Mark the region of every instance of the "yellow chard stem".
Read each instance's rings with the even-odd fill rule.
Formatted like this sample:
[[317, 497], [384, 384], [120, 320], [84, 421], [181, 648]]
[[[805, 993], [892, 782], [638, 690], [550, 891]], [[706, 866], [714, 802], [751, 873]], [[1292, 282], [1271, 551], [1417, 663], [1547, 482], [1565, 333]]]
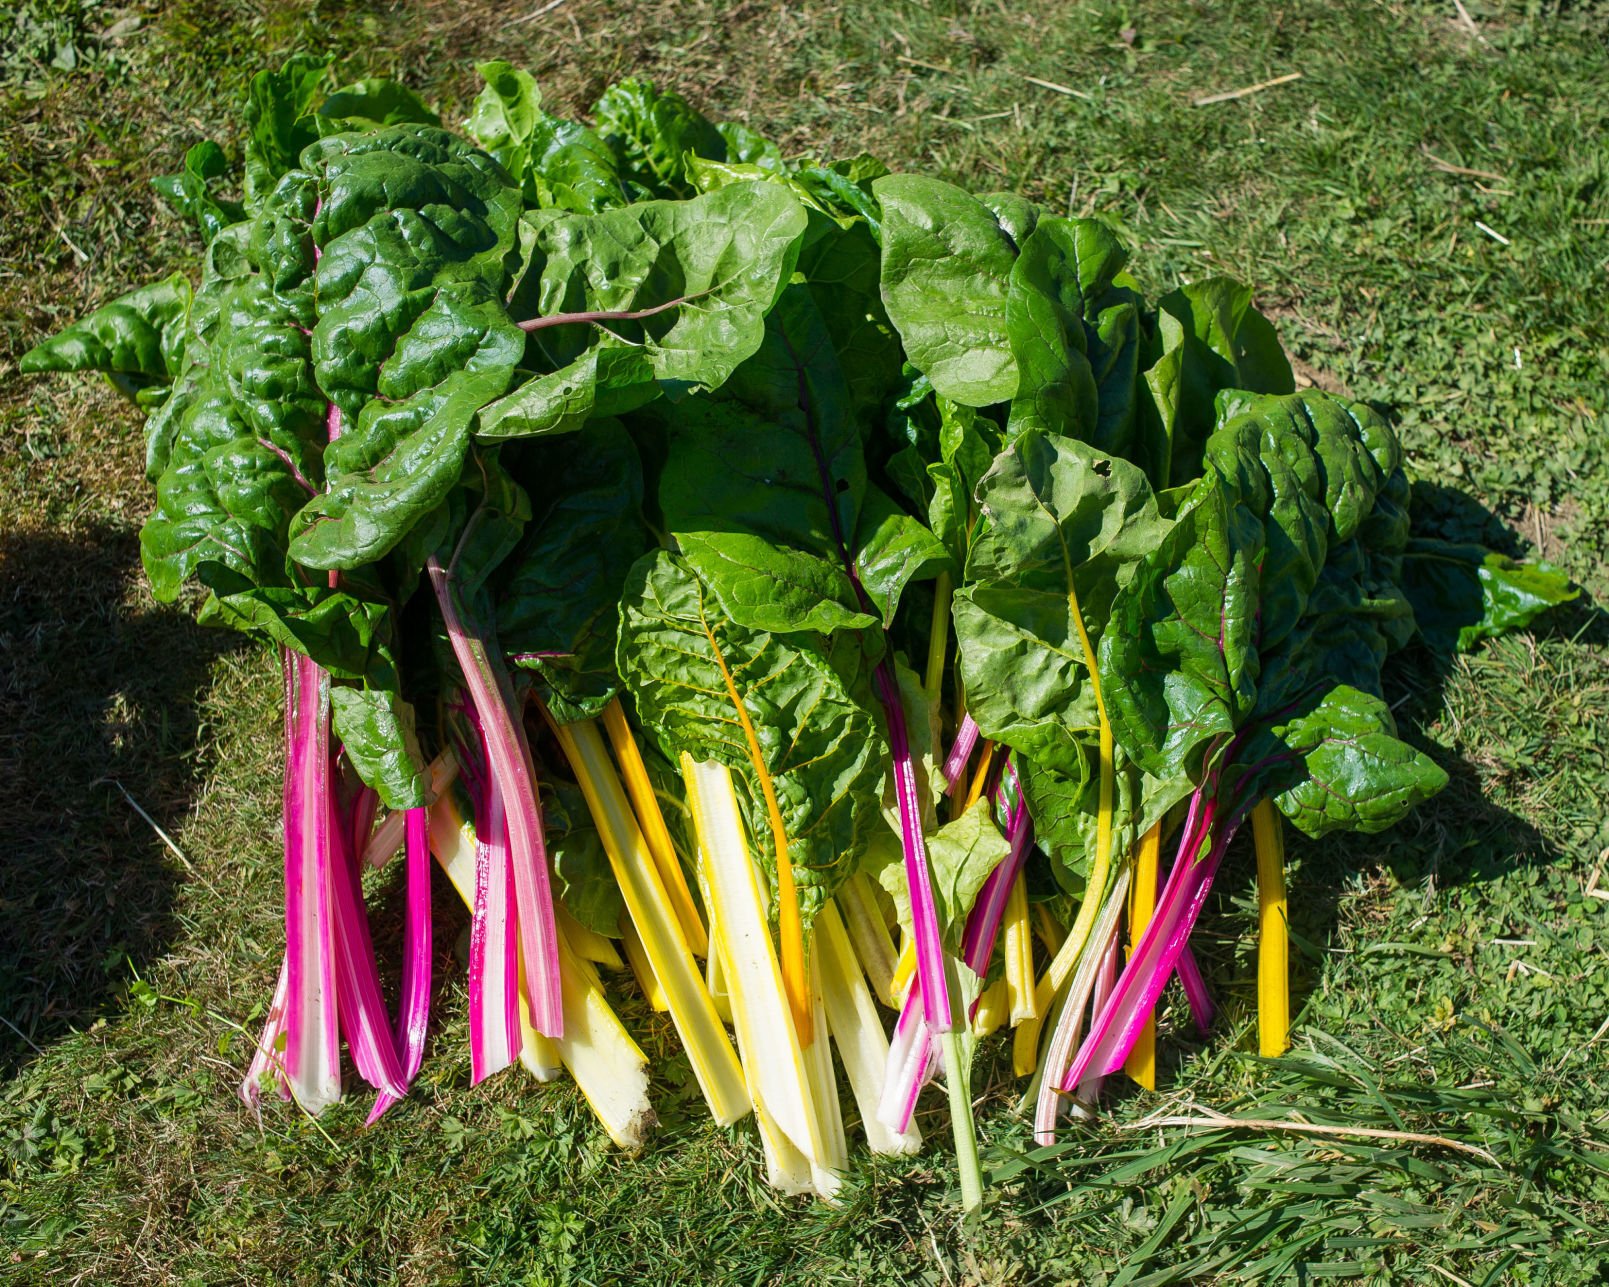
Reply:
[[750, 1111], [752, 1105], [741, 1066], [679, 926], [668, 895], [599, 731], [592, 720], [561, 725], [547, 717], [583, 792], [630, 917], [639, 934], [651, 970], [667, 1000], [671, 1017], [714, 1118], [721, 1125], [732, 1124]]
[[602, 718], [629, 797], [663, 883], [675, 909], [678, 922], [695, 957], [708, 956], [707, 932], [679, 862], [641, 754], [619, 701], [616, 697], [605, 708]]
[[[712, 901], [711, 914], [718, 931], [737, 1038], [753, 1100], [761, 1112], [762, 1130], [772, 1124], [808, 1162], [814, 1190], [829, 1198], [839, 1185], [836, 1173], [844, 1169], [841, 1122], [835, 1093], [827, 1104], [821, 1078], [831, 1079], [831, 1059], [825, 1044], [809, 1050], [800, 1042], [785, 995], [785, 983], [767, 925], [761, 875], [751, 857], [730, 771], [719, 762], [696, 762], [684, 751], [680, 762]], [[776, 1139], [767, 1146], [779, 1162], [789, 1155]], [[814, 985], [809, 998], [816, 1005]]]
[[1032, 934], [1030, 927], [1025, 878], [1020, 871], [1013, 882], [1005, 908], [1002, 927], [1004, 966], [1003, 982], [1009, 1002], [1010, 1019], [1013, 1025], [1038, 1017], [1034, 984]]
[[931, 621], [929, 646], [924, 686], [929, 701], [937, 702], [940, 696], [948, 643], [950, 604], [953, 588], [950, 573], [940, 573], [935, 585], [935, 598]]
[[1287, 1051], [1290, 1025], [1289, 1002], [1287, 905], [1284, 871], [1285, 866], [1282, 822], [1271, 801], [1263, 799], [1254, 806], [1251, 816], [1258, 877], [1259, 909], [1258, 1008], [1259, 1049], [1262, 1057], [1275, 1058]]
[[772, 777], [765, 762], [757, 734], [713, 631], [707, 624], [703, 627], [713, 656], [722, 675], [729, 698], [744, 735], [754, 775], [761, 792], [773, 841], [778, 892], [778, 925], [780, 966], [789, 1007], [802, 1046], [809, 1046], [813, 1038], [813, 1011], [810, 982], [806, 964], [803, 929], [796, 884], [789, 856], [788, 839]]
[[951, 821], [960, 818], [975, 805], [981, 797], [993, 766], [993, 761], [998, 747], [997, 743], [985, 740], [982, 744], [980, 757], [969, 787], [964, 797], [956, 795], [950, 796]]
[[855, 873], [844, 882], [835, 896], [857, 958], [875, 997], [890, 1008], [899, 1008], [894, 998], [893, 977], [898, 955], [865, 873]]
[[1009, 990], [1005, 979], [1001, 978], [984, 989], [979, 998], [971, 1025], [973, 1035], [978, 1041], [993, 1035], [1010, 1016]]
[[889, 1044], [870, 991], [835, 900], [827, 900], [813, 924], [812, 964], [820, 968], [826, 1024], [858, 1107], [867, 1141], [872, 1153], [890, 1155], [915, 1153], [920, 1145], [920, 1134], [914, 1122], [904, 1133], [895, 1133], [880, 1121], [877, 1114], [887, 1070]]
[[896, 1008], [902, 1006], [915, 976], [916, 966], [916, 952], [913, 938], [907, 935], [903, 940], [891, 979], [890, 988]]
[[[1139, 845], [1134, 862], [1134, 877], [1130, 885], [1129, 936], [1131, 954], [1154, 914], [1161, 833], [1160, 820], [1146, 832]], [[1153, 1015], [1147, 1022], [1125, 1063], [1125, 1071], [1138, 1084], [1148, 1089], [1155, 1090], [1155, 1020]]]

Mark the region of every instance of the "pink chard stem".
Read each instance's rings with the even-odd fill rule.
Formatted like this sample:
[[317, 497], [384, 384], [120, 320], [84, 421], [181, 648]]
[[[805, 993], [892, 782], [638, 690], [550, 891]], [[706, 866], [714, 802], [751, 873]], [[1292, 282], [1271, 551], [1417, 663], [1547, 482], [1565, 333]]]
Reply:
[[484, 739], [488, 775], [497, 781], [506, 811], [519, 935], [532, 1026], [541, 1034], [557, 1039], [564, 1034], [558, 947], [543, 828], [536, 793], [534, 766], [514, 704], [510, 680], [481, 639], [466, 627], [458, 607], [450, 573], [433, 554], [425, 564]]
[[[1177, 964], [1210, 889], [1210, 884], [1235, 829], [1232, 824], [1215, 834], [1216, 798], [1207, 798], [1194, 828], [1188, 827], [1154, 915], [1123, 972], [1110, 999], [1095, 1020], [1089, 1036], [1061, 1085], [1065, 1088], [1075, 1087], [1091, 1072], [1108, 1075], [1120, 1069]], [[1197, 857], [1203, 839], [1210, 836], [1212, 843], [1205, 857]]]
[[285, 653], [287, 730], [287, 756], [284, 799], [286, 922], [285, 1078], [291, 1092], [306, 1111], [316, 1115], [341, 1098], [331, 861], [335, 818], [331, 788], [329, 732], [329, 679], [322, 669], [301, 653]]
[[[1091, 1000], [1091, 1012], [1098, 1015], [1107, 1003], [1115, 986], [1118, 970], [1120, 951], [1119, 936], [1114, 934], [1102, 959]], [[1097, 1102], [1105, 1079], [1102, 1075], [1092, 1073], [1077, 1084], [1076, 1099], [1080, 1104], [1092, 1106]]]
[[1033, 827], [1025, 806], [1019, 801], [1008, 819], [1008, 854], [991, 874], [980, 891], [967, 922], [963, 944], [963, 958], [970, 969], [981, 978], [986, 975], [1003, 920], [1011, 889], [1032, 847]]
[[241, 1099], [255, 1112], [260, 1109], [262, 1091], [269, 1075], [283, 1097], [288, 1097], [289, 1092], [284, 1075], [284, 1062], [280, 1048], [285, 1032], [284, 1026], [289, 977], [288, 959], [283, 958], [273, 998], [254, 1055], [240, 1088]]
[[[427, 808], [408, 809], [406, 821], [406, 869], [407, 901], [404, 932], [404, 951], [400, 1009], [394, 1038], [402, 1062], [403, 1081], [410, 1086], [421, 1068], [428, 1027], [432, 979], [433, 927], [431, 915], [431, 879]], [[369, 1125], [378, 1119], [397, 1099], [381, 1092], [368, 1119]]]
[[1195, 1027], [1200, 1035], [1205, 1036], [1209, 1033], [1216, 1014], [1215, 1005], [1203, 975], [1190, 947], [1187, 942], [1182, 948], [1176, 965], [1175, 971], [1186, 994]]
[[482, 775], [476, 817], [476, 890], [472, 916], [469, 971], [469, 994], [472, 1085], [509, 1066], [517, 1058], [522, 1042], [519, 1020], [518, 915], [511, 899], [512, 874], [507, 814], [499, 782], [489, 775]]
[[969, 713], [963, 717], [943, 767], [945, 781], [944, 794], [953, 794], [963, 779], [967, 766], [980, 738], [980, 729]]
[[916, 948], [917, 976], [921, 986], [924, 1015], [929, 1030], [938, 1033], [950, 1031], [955, 1024], [945, 972], [943, 945], [921, 821], [921, 811], [902, 703], [890, 663], [885, 659], [875, 668], [874, 681], [887, 718], [895, 786], [901, 824], [905, 871], [909, 890]]
[[1080, 956], [1063, 1008], [1046, 1051], [1035, 1115], [1035, 1142], [1042, 1145], [1054, 1144], [1063, 1094], [1081, 1083], [1082, 1076], [1065, 1076], [1082, 1032], [1085, 1013], [1098, 983], [1102, 970], [1118, 937], [1118, 929], [1127, 894], [1127, 874], [1125, 870], [1109, 889], [1085, 950]]
[[344, 842], [345, 836], [331, 851], [335, 958], [335, 978], [339, 1023], [359, 1074], [374, 1088], [400, 1099], [407, 1091], [380, 983], [363, 897], [357, 856]]
[[878, 1111], [878, 1119], [890, 1129], [901, 1134], [909, 1130], [921, 1090], [932, 1077], [937, 1061], [936, 1045], [922, 1017], [920, 978], [913, 980], [891, 1038], [883, 1092]]

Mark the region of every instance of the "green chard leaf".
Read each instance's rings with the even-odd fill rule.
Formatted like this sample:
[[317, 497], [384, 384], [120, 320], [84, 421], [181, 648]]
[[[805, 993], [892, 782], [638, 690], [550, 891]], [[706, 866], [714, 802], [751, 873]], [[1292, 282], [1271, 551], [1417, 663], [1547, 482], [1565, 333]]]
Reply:
[[533, 206], [589, 213], [624, 205], [628, 199], [619, 176], [615, 155], [602, 138], [582, 125], [550, 115], [541, 109], [541, 94], [534, 77], [504, 61], [490, 61], [476, 67], [486, 83], [465, 126], [472, 137], [506, 169]]
[[388, 78], [367, 78], [342, 87], [331, 93], [318, 107], [317, 115], [334, 124], [335, 131], [350, 129], [352, 123], [364, 122], [385, 126], [410, 123], [440, 127], [441, 119], [416, 94], [401, 82]]
[[[776, 185], [750, 183], [728, 186], [688, 201], [653, 201], [591, 215], [548, 215], [532, 226], [535, 244], [532, 273], [515, 292], [516, 307], [532, 309], [531, 344], [545, 369], [480, 415], [479, 436], [490, 439], [573, 432], [590, 418], [624, 414], [666, 393], [674, 398], [719, 386], [761, 344], [765, 318], [793, 271], [807, 217], [798, 202]], [[581, 317], [599, 313], [642, 313], [636, 319]]]
[[178, 174], [154, 177], [150, 185], [179, 216], [192, 222], [198, 227], [206, 244], [225, 228], [246, 218], [243, 204], [216, 195], [212, 190], [215, 182], [229, 172], [228, 162], [221, 148], [214, 142], [207, 140], [188, 148], [183, 168]]
[[728, 144], [720, 130], [676, 93], [661, 93], [647, 82], [630, 77], [611, 86], [594, 106], [593, 113], [599, 133], [614, 152], [621, 172], [637, 190], [634, 196], [657, 197], [685, 197], [693, 191], [686, 168], [688, 155], [719, 161], [751, 159], [752, 155], [729, 157]]
[[[694, 399], [667, 411], [670, 448], [656, 498], [667, 528], [733, 619], [750, 628], [776, 631], [860, 629], [892, 621], [905, 585], [935, 574], [948, 562], [943, 548], [927, 529], [869, 481], [852, 399], [830, 332], [807, 287], [790, 286], [766, 321], [764, 343], [715, 397]], [[853, 565], [865, 601], [847, 573]]]
[[[260, 219], [253, 247], [279, 294], [303, 307], [317, 299], [311, 354], [318, 387], [341, 414], [340, 433], [324, 455], [324, 492], [311, 500], [294, 525], [292, 556], [308, 568], [351, 569], [380, 559], [445, 499], [462, 473], [479, 410], [506, 390], [526, 345], [504, 304], [521, 200], [493, 159], [436, 128], [404, 125], [321, 139], [303, 154], [304, 172], [287, 176]], [[306, 195], [314, 185], [324, 194], [309, 220]], [[308, 243], [322, 251], [315, 265]]]
[[953, 609], [959, 657], [969, 710], [985, 736], [1014, 748], [1049, 769], [1080, 778], [1098, 721], [1083, 648], [1071, 607], [1074, 596], [1091, 641], [1099, 640], [1118, 592], [1168, 531], [1141, 470], [1074, 439], [1028, 429], [1002, 451], [977, 488], [983, 521], [973, 538], [966, 566], [966, 584], [956, 593]]
[[603, 422], [591, 428], [586, 452], [576, 452], [567, 440], [535, 443], [520, 457], [519, 475], [528, 481], [534, 515], [500, 579], [497, 633], [504, 649], [519, 666], [532, 670], [551, 713], [562, 722], [598, 715], [620, 688], [615, 666], [619, 602], [628, 572], [649, 544], [640, 516], [643, 498], [642, 470], [636, 448], [619, 422]]
[[1145, 374], [1160, 432], [1171, 448], [1168, 474], [1156, 480], [1160, 487], [1186, 484], [1200, 475], [1202, 447], [1214, 424], [1214, 398], [1222, 389], [1264, 394], [1294, 393], [1294, 377], [1272, 326], [1252, 305], [1251, 290], [1228, 279], [1217, 278], [1183, 287], [1159, 300], [1156, 322], [1155, 354]]
[[[941, 930], [947, 952], [961, 953], [967, 919], [985, 882], [1007, 855], [1011, 847], [992, 819], [990, 802], [981, 799], [959, 817], [932, 832], [927, 839], [927, 850]], [[890, 841], [876, 846], [869, 861], [879, 864], [873, 873], [893, 900], [902, 925], [910, 927], [909, 896], [901, 850], [896, 836], [890, 832]]]
[[873, 184], [882, 212], [882, 293], [887, 313], [902, 340], [909, 361], [930, 378], [937, 392], [959, 403], [979, 407], [1011, 399], [1018, 389], [1018, 373], [1007, 326], [1007, 298], [1019, 246], [995, 209], [950, 184], [908, 175], [891, 175]]
[[846, 687], [841, 664], [818, 635], [754, 631], [733, 621], [687, 563], [662, 550], [645, 556], [632, 569], [622, 599], [617, 666], [634, 696], [639, 720], [664, 754], [674, 760], [684, 751], [701, 760], [712, 759], [727, 765], [738, 780], [751, 835], [762, 863], [774, 878], [775, 848], [757, 761], [773, 785], [807, 922], [854, 867], [873, 834], [884, 830], [878, 805], [886, 753], [871, 710]]
[[1010, 434], [1033, 426], [1079, 439], [1109, 453], [1120, 454], [1147, 466], [1137, 438], [1140, 430], [1136, 392], [1140, 344], [1138, 295], [1118, 282], [1128, 255], [1110, 229], [1099, 221], [1046, 217], [1038, 220], [1012, 270], [1006, 317], [1007, 330], [1019, 374], [1018, 390], [1010, 406]]
[[1510, 630], [1524, 628], [1550, 609], [1579, 598], [1580, 590], [1561, 571], [1544, 561], [1519, 561], [1476, 544], [1445, 541], [1427, 537], [1409, 539], [1401, 564], [1401, 584], [1411, 604], [1418, 632], [1430, 649], [1443, 654], [1469, 650], [1482, 640]]
[[246, 127], [244, 154], [246, 207], [253, 212], [266, 200], [282, 176], [294, 167], [303, 149], [318, 138], [319, 130], [309, 116], [319, 87], [327, 75], [331, 57], [297, 54], [288, 59], [278, 72], [258, 72], [249, 83], [242, 109]]
[[112, 377], [127, 393], [148, 388], [166, 388], [180, 372], [183, 363], [189, 312], [194, 298], [190, 283], [181, 272], [134, 290], [101, 307], [23, 354], [18, 367], [25, 373], [81, 371], [101, 371]]
[[333, 730], [359, 777], [377, 792], [387, 809], [396, 810], [423, 807], [426, 803], [424, 757], [418, 745], [413, 708], [392, 691], [332, 685], [331, 696]]
[[977, 498], [983, 479], [988, 473], [1001, 446], [1001, 435], [994, 423], [974, 409], [936, 397], [940, 422], [938, 459], [925, 466], [931, 492], [926, 505], [929, 527], [950, 554], [957, 574], [964, 569], [981, 514]]
[[[1032, 758], [1018, 756], [1016, 761], [1024, 799], [1034, 824], [1035, 843], [1050, 857], [1050, 868], [1063, 894], [1082, 899], [1096, 848], [1099, 816], [1099, 783], [1093, 771], [1074, 777], [1052, 771]], [[1115, 776], [1113, 823], [1113, 853], [1131, 853], [1141, 836], [1192, 792], [1192, 783], [1183, 776], [1163, 780], [1144, 773], [1119, 753]]]
[[1242, 759], [1261, 766], [1254, 776], [1256, 795], [1268, 795], [1301, 832], [1315, 839], [1336, 831], [1379, 832], [1401, 820], [1411, 809], [1441, 791], [1449, 778], [1433, 761], [1398, 738], [1389, 707], [1380, 697], [1338, 684], [1293, 717], [1271, 725], [1266, 734], [1252, 742]]
[[1243, 802], [1269, 794], [1300, 829], [1313, 836], [1340, 828], [1378, 830], [1396, 821], [1446, 780], [1435, 765], [1398, 739], [1381, 693], [1380, 667], [1410, 609], [1400, 589], [1388, 579], [1400, 557], [1400, 452], [1387, 424], [1367, 408], [1311, 393], [1224, 400], [1225, 420], [1204, 445], [1206, 472], [1180, 510], [1176, 525], [1118, 596], [1101, 650], [1103, 691], [1119, 743], [1145, 770], [1162, 777], [1185, 775], [1198, 783], [1215, 763]]

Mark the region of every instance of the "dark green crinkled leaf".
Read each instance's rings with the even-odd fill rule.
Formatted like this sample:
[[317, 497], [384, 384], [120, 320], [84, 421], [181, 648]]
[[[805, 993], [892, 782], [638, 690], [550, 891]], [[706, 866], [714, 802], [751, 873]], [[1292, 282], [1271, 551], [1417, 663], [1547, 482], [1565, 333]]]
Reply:
[[541, 268], [534, 299], [529, 281], [516, 294], [540, 317], [600, 311], [615, 313], [661, 310], [638, 320], [583, 321], [544, 326], [532, 333], [532, 345], [549, 371], [525, 382], [481, 415], [480, 436], [489, 439], [575, 431], [592, 415], [621, 415], [668, 391], [673, 397], [718, 386], [761, 344], [765, 318], [794, 269], [806, 215], [798, 202], [774, 184], [735, 184], [684, 202], [654, 201], [597, 214], [548, 217], [535, 228], [536, 259]]
[[[738, 370], [717, 398], [691, 400], [669, 411], [670, 450], [658, 490], [659, 507], [683, 551], [735, 619], [750, 628], [773, 630], [852, 630], [892, 620], [900, 595], [909, 581], [933, 575], [947, 562], [943, 549], [928, 531], [869, 483], [851, 395], [828, 329], [807, 288], [791, 286], [768, 318], [761, 350]], [[846, 571], [846, 551], [874, 613], [868, 613]]]
[[967, 406], [982, 406], [1009, 400], [1017, 391], [1018, 375], [1007, 332], [1006, 303], [1018, 247], [994, 209], [950, 184], [908, 175], [895, 175], [877, 180], [873, 188], [882, 208], [882, 295], [887, 312], [901, 338], [909, 361], [928, 376], [937, 392]]
[[535, 674], [548, 709], [561, 721], [597, 716], [619, 689], [615, 660], [619, 599], [628, 571], [649, 544], [640, 516], [643, 497], [642, 469], [635, 446], [618, 422], [593, 426], [585, 453], [564, 440], [535, 444], [521, 459], [520, 475], [529, 481], [533, 516], [501, 582], [498, 599], [498, 635], [504, 651]]
[[611, 86], [593, 107], [597, 131], [614, 151], [621, 171], [644, 197], [686, 196], [692, 193], [685, 166], [688, 154], [720, 161], [728, 160], [728, 142], [711, 122], [675, 93], [661, 93], [647, 82], [630, 77]]
[[151, 181], [152, 187], [180, 217], [193, 222], [201, 232], [204, 242], [209, 243], [222, 229], [243, 219], [245, 214], [242, 203], [217, 195], [213, 190], [214, 183], [229, 172], [228, 162], [221, 148], [214, 142], [207, 140], [188, 148], [182, 170], [178, 174], [154, 177]]
[[961, 670], [970, 712], [986, 736], [1023, 752], [1045, 767], [1079, 777], [1097, 719], [1084, 651], [1071, 610], [1070, 594], [1076, 593], [1083, 624], [1093, 644], [1100, 639], [1115, 596], [1168, 530], [1140, 469], [1070, 438], [1029, 429], [1003, 450], [979, 485], [978, 502], [984, 519], [972, 541], [966, 568], [966, 584], [956, 595], [953, 609]]
[[318, 138], [318, 127], [309, 117], [320, 83], [324, 81], [331, 58], [296, 53], [276, 72], [258, 72], [251, 80], [241, 109], [245, 122], [244, 161], [246, 205], [253, 211], [269, 196], [282, 175], [294, 167], [303, 149]]
[[156, 507], [141, 532], [142, 559], [158, 599], [175, 599], [183, 582], [207, 564], [219, 564], [253, 586], [293, 586], [286, 564], [286, 531], [322, 475], [322, 416], [309, 375], [307, 337], [257, 276], [229, 280], [220, 309], [223, 322], [210, 352], [211, 363], [188, 372], [175, 399], [175, 418], [165, 432]]
[[1549, 609], [1576, 599], [1581, 591], [1560, 571], [1544, 561], [1519, 561], [1478, 545], [1415, 537], [1408, 542], [1401, 566], [1401, 584], [1411, 604], [1418, 631], [1429, 648], [1445, 654], [1472, 649], [1479, 641], [1512, 629], [1524, 628]]
[[339, 437], [324, 455], [325, 493], [311, 500], [293, 531], [292, 556], [308, 567], [351, 568], [379, 559], [446, 498], [462, 472], [476, 415], [505, 390], [524, 351], [524, 338], [502, 304], [516, 233], [520, 197], [491, 158], [436, 128], [405, 125], [323, 139], [308, 148], [302, 161], [325, 195], [309, 230], [323, 253], [313, 272], [303, 242], [270, 234], [280, 218], [293, 228], [306, 215], [304, 182], [291, 175], [262, 217], [254, 249], [284, 297], [305, 302], [316, 282], [317, 318], [312, 330], [313, 369], [319, 389], [343, 413]]
[[326, 586], [253, 585], [246, 576], [220, 563], [203, 563], [198, 577], [212, 592], [199, 614], [202, 624], [227, 626], [252, 637], [307, 654], [338, 679], [384, 685], [397, 683], [394, 663], [389, 652], [391, 623], [390, 608]]
[[1164, 297], [1158, 304], [1156, 345], [1157, 353], [1145, 376], [1162, 433], [1172, 448], [1169, 475], [1156, 481], [1164, 487], [1188, 483], [1200, 474], [1203, 442], [1214, 426], [1214, 397], [1226, 388], [1266, 394], [1293, 393], [1295, 379], [1271, 324], [1253, 307], [1250, 289], [1227, 279], [1217, 278], [1186, 286]]
[[731, 620], [686, 563], [661, 550], [645, 557], [632, 568], [622, 600], [618, 661], [621, 676], [632, 689], [640, 721], [668, 758], [684, 753], [726, 764], [740, 783], [750, 834], [763, 865], [774, 874], [774, 846], [753, 759], [728, 686], [728, 676], [758, 740], [761, 759], [774, 784], [806, 921], [851, 871], [870, 834], [884, 828], [878, 812], [885, 751], [870, 710], [850, 692], [818, 635], [784, 635], [746, 629]]
[[[415, 93], [400, 82], [387, 78], [368, 78], [342, 87], [331, 93], [318, 107], [317, 115], [333, 122], [362, 121], [384, 126], [408, 123], [441, 126], [441, 119]], [[340, 129], [350, 128], [341, 124]]]
[[1281, 761], [1263, 770], [1255, 793], [1272, 795], [1277, 806], [1305, 834], [1316, 839], [1336, 831], [1378, 832], [1402, 820], [1412, 808], [1439, 792], [1449, 779], [1437, 764], [1398, 738], [1388, 705], [1378, 697], [1341, 685], [1330, 688], [1314, 707], [1287, 721], [1274, 724], [1267, 739], [1255, 743], [1244, 758], [1260, 761], [1276, 756]]
[[339, 569], [362, 566], [386, 554], [450, 495], [463, 473], [475, 413], [507, 385], [507, 369], [479, 373], [459, 372], [404, 402], [392, 406], [377, 399], [368, 406], [355, 431], [344, 435], [324, 453], [329, 490], [310, 500], [298, 516], [291, 546], [291, 556], [306, 567]]
[[526, 72], [500, 60], [477, 66], [486, 83], [465, 126], [472, 137], [504, 166], [532, 204], [588, 213], [623, 205], [628, 201], [619, 176], [615, 154], [594, 131], [543, 112], [537, 82]]
[[1203, 753], [1230, 751], [1230, 785], [1244, 801], [1268, 794], [1307, 834], [1384, 828], [1445, 783], [1440, 769], [1398, 740], [1381, 693], [1380, 666], [1410, 614], [1406, 598], [1393, 580], [1402, 552], [1400, 451], [1386, 423], [1366, 409], [1312, 391], [1299, 395], [1225, 398], [1224, 422], [1205, 444], [1206, 474], [1182, 508], [1174, 529], [1119, 595], [1102, 649], [1103, 690], [1121, 746], [1150, 771], [1201, 779]]
[[186, 321], [193, 297], [190, 283], [181, 272], [134, 290], [105, 305], [24, 353], [18, 367], [24, 372], [99, 371], [133, 378], [137, 387], [168, 384], [178, 372], [184, 355]]
[[365, 784], [374, 789], [388, 809], [397, 810], [422, 807], [426, 804], [424, 758], [417, 742], [413, 709], [394, 692], [337, 685], [331, 685], [332, 727], [345, 755]]

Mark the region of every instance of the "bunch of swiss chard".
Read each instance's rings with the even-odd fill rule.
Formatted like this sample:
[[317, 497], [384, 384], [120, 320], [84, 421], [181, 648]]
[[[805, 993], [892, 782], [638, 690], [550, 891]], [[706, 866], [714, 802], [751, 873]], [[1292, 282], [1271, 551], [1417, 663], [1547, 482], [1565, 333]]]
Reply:
[[[495, 62], [462, 133], [394, 81], [367, 80], [330, 91], [327, 61], [302, 57], [251, 81], [238, 154], [204, 141], [157, 188], [206, 243], [199, 284], [180, 272], [110, 303], [26, 355], [27, 371], [102, 370], [145, 411], [155, 507], [142, 532], [142, 558], [159, 599], [196, 590], [202, 620], [239, 630], [279, 652], [285, 679], [285, 958], [244, 1096], [275, 1088], [313, 1114], [342, 1097], [342, 1040], [379, 1113], [406, 1096], [427, 1051], [433, 984], [430, 855], [472, 910], [467, 995], [473, 1080], [520, 1062], [543, 1080], [567, 1067], [617, 1143], [635, 1148], [652, 1119], [647, 1062], [610, 1000], [627, 975], [672, 1021], [715, 1118], [756, 1117], [772, 1183], [830, 1197], [849, 1162], [833, 1048], [874, 1151], [914, 1151], [919, 1092], [938, 1073], [946, 1081], [965, 1201], [979, 1200], [968, 1074], [974, 1042], [1009, 1024], [1041, 1141], [1118, 1070], [1154, 1085], [1153, 1009], [1175, 974], [1203, 1028], [1213, 1003], [1187, 941], [1233, 835], [1250, 818], [1260, 891], [1259, 1027], [1264, 1054], [1287, 1045], [1283, 823], [1312, 838], [1388, 828], [1445, 783], [1443, 770], [1398, 734], [1382, 686], [1386, 657], [1410, 643], [1463, 647], [1572, 596], [1556, 572], [1410, 531], [1410, 487], [1392, 427], [1367, 406], [1296, 388], [1278, 339], [1243, 287], [1215, 278], [1147, 302], [1107, 226], [889, 170], [870, 158], [804, 160], [634, 80], [608, 90], [587, 125], [549, 115], [530, 76]], [[403, 965], [393, 1013], [376, 963], [361, 875], [401, 851], [407, 859]]]

